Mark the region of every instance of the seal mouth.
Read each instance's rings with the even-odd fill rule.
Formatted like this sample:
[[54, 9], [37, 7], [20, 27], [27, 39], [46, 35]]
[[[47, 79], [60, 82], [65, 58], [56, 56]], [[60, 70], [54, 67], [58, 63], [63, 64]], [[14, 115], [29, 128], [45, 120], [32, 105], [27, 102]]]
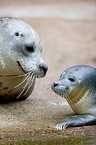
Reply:
[[18, 61], [17, 60], [17, 64], [19, 68], [19, 69], [25, 73], [27, 72], [23, 69], [23, 68], [20, 62]]

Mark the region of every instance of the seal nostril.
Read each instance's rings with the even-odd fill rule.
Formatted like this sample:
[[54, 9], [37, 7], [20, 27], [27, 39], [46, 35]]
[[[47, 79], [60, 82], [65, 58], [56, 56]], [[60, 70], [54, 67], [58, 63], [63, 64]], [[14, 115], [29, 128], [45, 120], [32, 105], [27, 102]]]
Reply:
[[53, 83], [54, 89], [57, 85], [58, 87], [58, 83], [56, 82]]
[[48, 68], [47, 66], [43, 65], [39, 65], [40, 70], [45, 74], [47, 72]]

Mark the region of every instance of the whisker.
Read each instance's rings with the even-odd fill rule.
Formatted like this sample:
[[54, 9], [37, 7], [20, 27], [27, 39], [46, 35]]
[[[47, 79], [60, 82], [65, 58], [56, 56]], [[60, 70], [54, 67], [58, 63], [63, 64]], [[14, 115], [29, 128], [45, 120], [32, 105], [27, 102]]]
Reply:
[[51, 87], [50, 83], [46, 89], [46, 92], [51, 95], [53, 91], [52, 91]]
[[47, 85], [47, 89], [50, 88], [51, 90], [51, 87], [52, 83], [48, 83]]
[[19, 95], [18, 95], [16, 99], [18, 99], [23, 93], [25, 89], [29, 83], [28, 81], [23, 88], [23, 89]]
[[25, 93], [24, 94], [25, 96], [31, 87], [33, 83], [33, 81], [35, 77], [35, 76], [36, 75], [32, 74], [29, 80], [29, 85]]
[[51, 39], [51, 37], [50, 35], [47, 39], [42, 42], [41, 41], [41, 46], [43, 44], [50, 39]]
[[23, 77], [24, 75], [24, 77], [30, 73], [26, 73], [28, 74], [21, 75], [17, 77]]
[[49, 85], [46, 89], [46, 91], [48, 91], [52, 90], [50, 86]]
[[53, 89], [51, 89], [47, 92], [51, 95], [53, 91], [51, 90]]
[[13, 88], [16, 88], [23, 84], [27, 79], [28, 78], [30, 74], [23, 80], [23, 81]]
[[72, 101], [71, 100], [67, 91], [65, 91], [63, 95], [62, 95], [70, 105], [73, 110], [74, 110]]
[[24, 96], [25, 96], [31, 87], [31, 85], [30, 83], [29, 85], [30, 81], [29, 79], [28, 83], [28, 87], [25, 93], [24, 92]]
[[58, 33], [56, 32], [54, 33], [49, 35], [47, 39], [42, 42], [41, 41], [41, 45], [45, 43], [47, 41], [53, 37]]
[[73, 105], [73, 104], [70, 98], [68, 92], [67, 94], [67, 90], [65, 93], [67, 102], [69, 102], [72, 107]]

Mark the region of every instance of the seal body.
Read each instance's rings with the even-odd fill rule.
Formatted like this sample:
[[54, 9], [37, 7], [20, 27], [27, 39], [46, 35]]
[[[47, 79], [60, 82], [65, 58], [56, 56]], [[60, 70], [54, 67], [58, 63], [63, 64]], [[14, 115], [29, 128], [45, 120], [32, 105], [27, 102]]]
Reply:
[[0, 102], [10, 101], [17, 100], [22, 100], [27, 98], [31, 93], [34, 87], [36, 78], [43, 77], [45, 76], [48, 69], [47, 65], [46, 65], [41, 56], [42, 48], [40, 44], [40, 41], [38, 36], [34, 29], [25, 22], [17, 18], [9, 17], [1, 17], [0, 20]]
[[61, 96], [66, 98], [67, 101], [72, 109], [76, 114], [80, 114], [80, 115], [73, 117], [69, 118], [71, 119], [65, 120], [60, 122], [55, 125], [56, 128], [61, 129], [68, 127], [76, 126], [80, 126], [87, 125], [96, 124], [96, 68], [90, 67], [92, 66], [82, 65], [76, 65], [78, 66], [74, 66], [70, 68], [69, 68], [62, 73], [59, 80], [56, 83], [55, 81], [51, 87], [54, 92]]

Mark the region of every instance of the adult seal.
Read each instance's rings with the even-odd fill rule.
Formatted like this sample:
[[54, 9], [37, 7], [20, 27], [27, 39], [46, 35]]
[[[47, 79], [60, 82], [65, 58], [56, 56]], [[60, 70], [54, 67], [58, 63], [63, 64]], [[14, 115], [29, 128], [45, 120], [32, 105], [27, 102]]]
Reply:
[[0, 103], [3, 102], [8, 101], [19, 100], [23, 100], [27, 98], [31, 93], [33, 90], [35, 83], [36, 78], [44, 77], [45, 76], [48, 69], [47, 65], [44, 62], [41, 56], [42, 49], [41, 47], [39, 38], [37, 34], [31, 26], [30, 26], [25, 22], [17, 18], [9, 17], [1, 17], [0, 20]]
[[74, 66], [70, 68], [69, 68], [62, 73], [59, 80], [56, 83], [55, 81], [51, 87], [54, 92], [61, 96], [65, 97], [70, 106], [75, 113], [79, 115], [77, 115], [69, 118], [70, 119], [63, 120], [57, 123], [54, 127], [61, 130], [68, 127], [74, 127], [78, 126], [91, 125], [96, 124], [96, 68], [90, 67], [92, 66], [82, 65], [76, 65], [78, 66]]

